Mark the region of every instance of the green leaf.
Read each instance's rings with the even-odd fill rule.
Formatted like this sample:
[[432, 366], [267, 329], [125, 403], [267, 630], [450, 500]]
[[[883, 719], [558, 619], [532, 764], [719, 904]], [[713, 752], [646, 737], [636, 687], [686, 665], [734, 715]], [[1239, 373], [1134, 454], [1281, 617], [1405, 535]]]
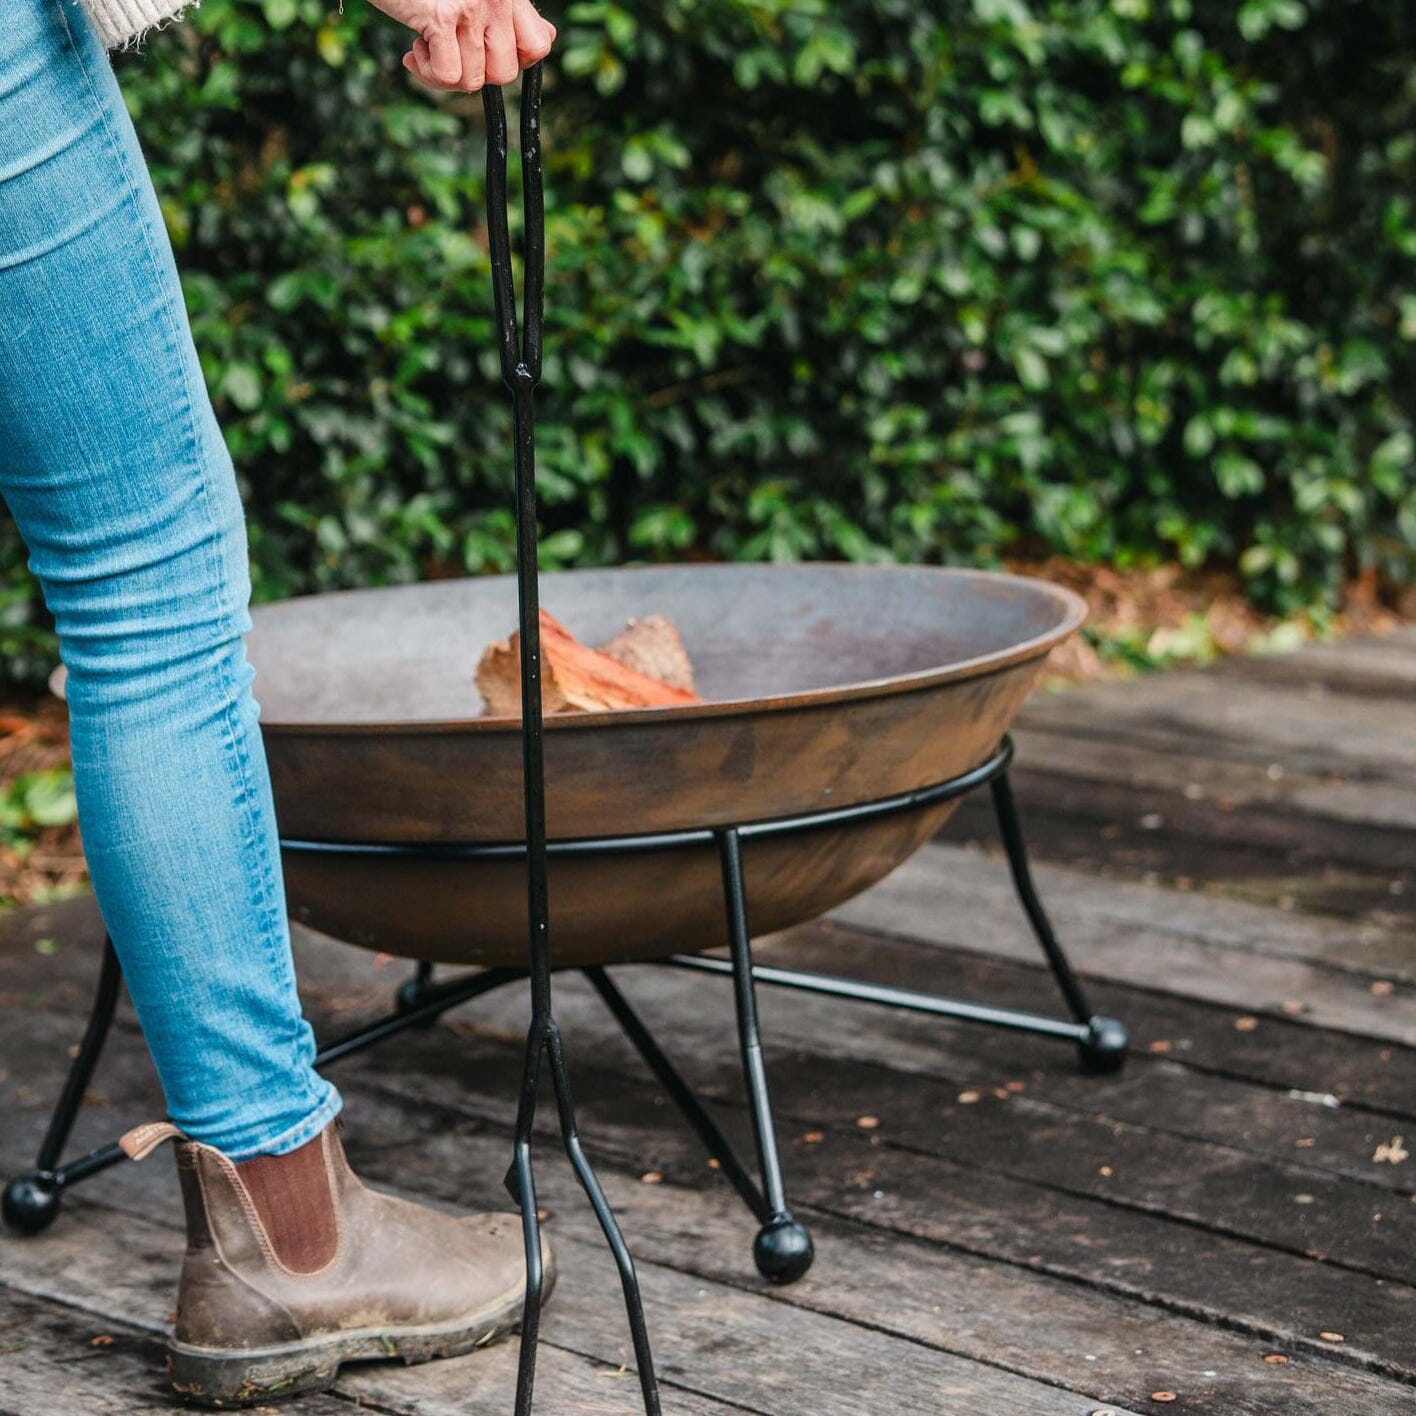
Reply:
[[249, 411], [259, 406], [262, 397], [261, 382], [258, 371], [248, 363], [234, 363], [227, 368], [221, 380], [221, 389], [239, 409]]

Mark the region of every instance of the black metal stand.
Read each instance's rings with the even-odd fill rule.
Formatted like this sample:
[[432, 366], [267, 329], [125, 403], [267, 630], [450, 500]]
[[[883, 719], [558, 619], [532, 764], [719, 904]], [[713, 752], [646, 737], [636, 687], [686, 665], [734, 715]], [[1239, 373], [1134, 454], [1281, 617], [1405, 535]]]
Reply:
[[[773, 1282], [788, 1283], [800, 1278], [813, 1262], [812, 1240], [787, 1204], [759, 1032], [754, 987], [764, 984], [1072, 1041], [1085, 1071], [1098, 1074], [1118, 1071], [1126, 1061], [1127, 1035], [1120, 1022], [1094, 1013], [1037, 896], [1007, 775], [1012, 745], [1006, 740], [992, 757], [968, 773], [919, 791], [844, 808], [721, 828], [546, 843], [548, 857], [698, 847], [716, 848], [721, 866], [729, 956], [675, 956], [663, 963], [731, 978], [746, 1089], [752, 1117], [760, 1183], [602, 966], [582, 970], [664, 1089], [759, 1223], [753, 1256], [760, 1273]], [[804, 832], [849, 820], [911, 811], [962, 795], [989, 784], [1014, 886], [1072, 1018], [1056, 1018], [810, 972], [754, 964], [743, 869], [743, 845], [757, 838]], [[106, 944], [94, 1008], [33, 1170], [12, 1180], [3, 1193], [3, 1218], [19, 1230], [38, 1233], [54, 1221], [65, 1189], [125, 1159], [116, 1142], [61, 1166], [60, 1156], [109, 1029], [118, 995], [119, 969], [111, 944]], [[428, 964], [419, 964], [413, 977], [397, 990], [397, 1010], [323, 1048], [315, 1061], [323, 1067], [412, 1028], [426, 1026], [453, 1007], [529, 975], [526, 969], [492, 969], [439, 984]], [[286, 851], [469, 859], [514, 858], [527, 854], [524, 842], [436, 845], [323, 843], [285, 840]], [[528, 1044], [528, 1089], [539, 1059], [529, 1052], [532, 1045], [547, 1047], [553, 1072], [563, 1075], [557, 1091], [562, 1127], [583, 1185], [589, 1169], [575, 1132], [559, 1032], [550, 1017]], [[524, 1088], [517, 1130], [518, 1162], [529, 1161], [530, 1124]], [[587, 1189], [603, 1226], [610, 1216], [592, 1174]]]
[[98, 985], [88, 1022], [38, 1153], [34, 1170], [9, 1181], [0, 1202], [5, 1222], [25, 1232], [37, 1232], [49, 1226], [57, 1216], [62, 1190], [124, 1158], [116, 1143], [61, 1167], [59, 1162], [110, 1031], [121, 986], [121, 968], [110, 939], [105, 937]]

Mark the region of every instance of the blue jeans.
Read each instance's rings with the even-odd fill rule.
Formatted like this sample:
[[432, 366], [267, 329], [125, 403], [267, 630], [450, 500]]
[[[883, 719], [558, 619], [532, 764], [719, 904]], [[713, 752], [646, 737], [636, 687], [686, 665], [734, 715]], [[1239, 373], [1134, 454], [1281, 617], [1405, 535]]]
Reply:
[[20, 530], [56, 625], [68, 678], [74, 772], [84, 846], [96, 895], [165, 1091], [170, 1118], [188, 1134], [238, 1159], [291, 1150], [318, 1133], [339, 1110], [339, 1095], [313, 1069], [314, 1043], [297, 999], [272, 798], [244, 644], [250, 587], [244, 521], [232, 466], [202, 381], [169, 243], [139, 147], [106, 55], [73, 0], [7, 0], [0, 32], [0, 491]]

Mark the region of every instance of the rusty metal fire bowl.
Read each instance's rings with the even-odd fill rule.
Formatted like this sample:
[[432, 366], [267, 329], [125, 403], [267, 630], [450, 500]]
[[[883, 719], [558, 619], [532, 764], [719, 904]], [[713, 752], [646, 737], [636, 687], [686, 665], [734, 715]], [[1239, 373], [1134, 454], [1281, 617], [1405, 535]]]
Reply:
[[[993, 756], [1049, 652], [1081, 624], [1085, 605], [1065, 589], [1015, 576], [938, 568], [814, 565], [714, 565], [573, 571], [542, 576], [543, 604], [585, 642], [607, 640], [632, 617], [664, 613], [678, 625], [696, 672], [702, 705], [550, 716], [545, 736], [552, 948], [557, 967], [624, 962], [712, 948], [724, 944], [723, 888], [711, 828], [828, 813], [822, 823], [781, 835], [744, 833], [743, 860], [754, 935], [811, 919], [866, 889], [903, 862], [949, 818], [957, 796], [883, 814], [832, 821], [830, 812], [909, 794], [964, 775]], [[528, 957], [519, 718], [484, 716], [472, 675], [481, 650], [516, 624], [515, 577], [501, 575], [299, 598], [257, 609], [250, 643], [285, 852], [291, 915], [340, 939], [397, 955], [438, 962], [522, 967]], [[638, 838], [607, 851], [605, 838]]]

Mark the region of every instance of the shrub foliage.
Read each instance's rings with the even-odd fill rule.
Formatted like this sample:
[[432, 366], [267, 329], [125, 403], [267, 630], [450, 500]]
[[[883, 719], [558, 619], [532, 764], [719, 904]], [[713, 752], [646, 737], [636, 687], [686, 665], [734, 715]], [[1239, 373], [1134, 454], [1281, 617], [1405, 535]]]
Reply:
[[[1158, 558], [1238, 564], [1257, 597], [1284, 609], [1324, 602], [1358, 569], [1405, 578], [1416, 542], [1416, 13], [1401, 0], [655, 0], [580, 0], [564, 13], [546, 92], [549, 271], [547, 387], [540, 407], [546, 564], [703, 556], [987, 561], [1011, 546], [1121, 563]], [[317, 0], [209, 0], [119, 65], [178, 252], [203, 361], [245, 483], [259, 595], [510, 567], [513, 551], [506, 420], [498, 385], [481, 214], [483, 137], [477, 100], [429, 98], [405, 81], [397, 27], [353, 0], [342, 15]], [[48, 649], [14, 536], [5, 546], [5, 645], [12, 671], [41, 664]]]

